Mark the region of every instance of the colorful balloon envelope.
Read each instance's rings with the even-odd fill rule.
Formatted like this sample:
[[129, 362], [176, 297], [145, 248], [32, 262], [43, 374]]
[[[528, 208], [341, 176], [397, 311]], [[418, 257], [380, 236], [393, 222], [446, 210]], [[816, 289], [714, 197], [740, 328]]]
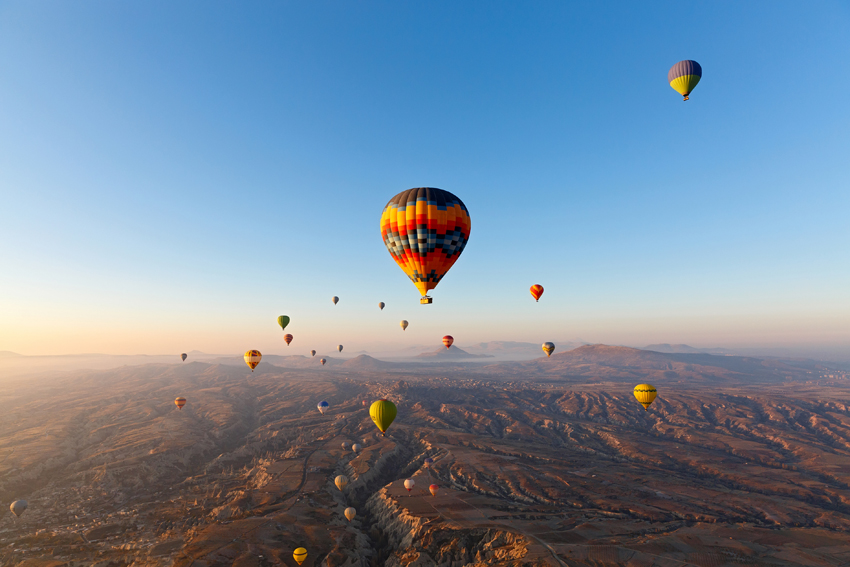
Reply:
[[436, 495], [439, 490], [439, 486], [435, 484], [431, 484], [429, 487], [429, 491], [431, 492], [432, 496], [436, 496]]
[[182, 353], [181, 356], [182, 361], [185, 361], [187, 359], [188, 355], [186, 353]]
[[349, 480], [347, 476], [343, 475], [338, 475], [334, 481], [337, 488], [341, 491], [349, 484]]
[[412, 479], [406, 479], [404, 482], [404, 486], [409, 493], [415, 485], [415, 481]]
[[657, 391], [655, 387], [649, 384], [640, 384], [634, 387], [634, 395], [639, 402], [643, 405], [647, 412], [648, 408], [657, 397]]
[[356, 512], [355, 508], [351, 507], [349, 507], [344, 510], [344, 515], [348, 521], [352, 521], [356, 516]]
[[426, 467], [430, 467], [434, 462], [435, 461], [431, 458], [429, 457], [423, 460]]
[[671, 87], [682, 95], [685, 101], [689, 100], [689, 95], [701, 79], [702, 71], [700, 64], [692, 60], [683, 60], [672, 66], [668, 73], [668, 81]]
[[180, 396], [182, 397], [177, 397], [174, 402], [175, 404], [178, 408], [180, 411], [185, 405], [187, 400], [184, 397]]
[[363, 400], [362, 402], [362, 406], [365, 407], [367, 406], [367, 400]]
[[383, 310], [385, 306], [385, 303], [383, 302], [379, 302], [378, 307], [379, 305], [380, 310]]
[[293, 553], [293, 558], [300, 566], [306, 559], [308, 554], [306, 549], [302, 547], [298, 547], [300, 548], [295, 549]]
[[320, 363], [324, 366], [326, 364], [326, 360], [325, 358], [321, 358], [320, 361]]
[[380, 224], [381, 235], [385, 245], [393, 258], [418, 289], [423, 297], [421, 303], [430, 303], [427, 291], [434, 289], [457, 260], [467, 244], [471, 228], [471, 220], [467, 209], [461, 200], [450, 192], [435, 188], [415, 188], [400, 192], [388, 202], [382, 213]]
[[550, 357], [552, 353], [555, 349], [555, 345], [551, 342], [547, 342], [542, 344], [542, 349], [547, 355], [547, 357]]
[[324, 414], [325, 410], [327, 410], [329, 406], [329, 402], [322, 400], [324, 401], [320, 401], [317, 405], [318, 410], [323, 414]]
[[400, 323], [400, 325], [403, 331], [409, 326], [409, 324], [407, 320], [401, 320]]
[[536, 284], [531, 286], [530, 291], [531, 295], [534, 297], [535, 301], [539, 301], [539, 299], [542, 295], [544, 291], [543, 285]]
[[293, 335], [289, 334], [287, 334], [284, 336], [284, 340], [286, 343], [288, 347], [290, 343], [291, 343], [293, 339]]
[[384, 437], [387, 430], [394, 420], [397, 414], [397, 409], [395, 404], [385, 399], [381, 399], [373, 403], [370, 408], [370, 417], [382, 433]]
[[285, 329], [288, 324], [290, 323], [290, 317], [285, 315], [282, 315], [277, 318], [278, 323], [282, 329]]
[[28, 508], [28, 504], [26, 500], [17, 500], [12, 502], [10, 506], [10, 510], [16, 517], [20, 517], [23, 512]]
[[244, 355], [244, 359], [247, 365], [251, 368], [253, 373], [254, 370], [260, 362], [262, 357], [261, 353], [257, 350], [248, 350]]
[[311, 350], [310, 353], [311, 353], [311, 357], [314, 357], [315, 356], [317, 351], [313, 350]]
[[332, 299], [333, 304], [335, 305], [339, 302], [339, 298], [337, 296], [333, 296]]
[[451, 335], [447, 335], [442, 338], [442, 342], [446, 348], [446, 349], [450, 349], [451, 345], [452, 345], [454, 340], [452, 336]]

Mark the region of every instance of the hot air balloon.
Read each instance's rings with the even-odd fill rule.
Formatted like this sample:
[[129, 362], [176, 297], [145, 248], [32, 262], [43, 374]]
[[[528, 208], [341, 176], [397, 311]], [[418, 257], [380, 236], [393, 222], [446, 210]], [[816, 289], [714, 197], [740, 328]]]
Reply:
[[293, 558], [300, 566], [306, 559], [308, 554], [306, 549], [302, 547], [298, 547], [300, 548], [295, 549], [293, 553]]
[[442, 338], [442, 342], [447, 349], [450, 349], [451, 345], [452, 345], [454, 340], [452, 336], [451, 335], [447, 335]]
[[325, 411], [329, 406], [329, 404], [327, 401], [323, 400], [317, 404], [318, 411], [319, 410], [322, 414], [323, 415]]
[[639, 402], [643, 405], [646, 411], [655, 399], [657, 395], [657, 391], [654, 386], [647, 384], [640, 384], [634, 387], [634, 395]]
[[282, 329], [283, 331], [286, 327], [290, 322], [290, 317], [285, 315], [282, 315], [277, 318], [278, 323]]
[[343, 449], [344, 450], [348, 450], [351, 444], [349, 441], [343, 441], [341, 445]]
[[381, 399], [373, 403], [370, 408], [370, 417], [382, 433], [382, 436], [385, 436], [386, 431], [397, 415], [397, 408], [393, 403], [385, 399]]
[[450, 192], [435, 188], [415, 188], [400, 192], [388, 202], [382, 213], [380, 224], [381, 235], [385, 245], [393, 258], [422, 294], [420, 303], [427, 304], [433, 302], [426, 292], [435, 288], [459, 257], [466, 245], [470, 234], [471, 224], [469, 213], [462, 201]]
[[349, 484], [349, 480], [347, 476], [343, 475], [338, 475], [334, 481], [337, 488], [341, 491]]
[[409, 324], [407, 320], [401, 320], [400, 323], [400, 325], [403, 331], [409, 326]]
[[351, 507], [349, 507], [344, 510], [344, 515], [348, 521], [349, 521], [353, 520], [356, 516], [356, 512], [355, 508]]
[[362, 446], [358, 443], [354, 443], [352, 446], [352, 450], [353, 452], [358, 453], [362, 450]]
[[181, 356], [182, 361], [185, 361], [187, 359], [188, 355], [186, 353], [182, 353]]
[[685, 101], [689, 100], [689, 95], [701, 79], [702, 71], [700, 64], [692, 60], [683, 60], [672, 66], [668, 73], [668, 81], [671, 87], [682, 95]]
[[385, 303], [383, 302], [379, 302], [378, 307], [379, 305], [380, 310], [383, 310], [385, 306]]
[[367, 406], [367, 400], [363, 400], [362, 402], [362, 406], [364, 407]]
[[11, 511], [16, 517], [20, 517], [23, 512], [28, 508], [28, 504], [26, 500], [17, 500], [12, 502], [10, 506]]
[[542, 344], [542, 349], [547, 355], [547, 357], [550, 357], [552, 353], [555, 349], [555, 345], [551, 342], [547, 342]]
[[337, 296], [333, 296], [332, 299], [333, 304], [336, 305], [338, 303], [339, 299]]
[[431, 484], [429, 487], [429, 491], [431, 492], [432, 496], [436, 496], [436, 495], [439, 490], [439, 486], [435, 484]]
[[435, 461], [431, 458], [429, 457], [423, 460], [426, 467], [430, 467], [434, 462]]
[[311, 357], [314, 357], [315, 356], [317, 351], [313, 350], [311, 350], [310, 353], [311, 353]]
[[343, 345], [338, 345], [338, 347], [337, 347], [339, 352], [342, 352], [343, 348]]
[[186, 398], [182, 397], [177, 397], [174, 402], [176, 406], [177, 406], [179, 410], [182, 410], [182, 407], [184, 407], [186, 403]]
[[260, 352], [256, 350], [248, 350], [244, 355], [244, 359], [247, 365], [251, 368], [252, 373], [259, 363], [260, 363], [262, 356]]
[[410, 493], [412, 489], [415, 485], [415, 481], [412, 479], [406, 479], [404, 482], [404, 486], [409, 493]]
[[321, 358], [320, 361], [321, 364], [324, 365], [326, 364], [326, 360], [325, 358]]
[[537, 302], [539, 299], [542, 295], [544, 291], [543, 285], [536, 284], [531, 286], [530, 291], [531, 294]]
[[293, 339], [293, 335], [289, 334], [287, 334], [284, 336], [284, 340], [286, 343], [288, 347], [290, 343], [291, 343]]

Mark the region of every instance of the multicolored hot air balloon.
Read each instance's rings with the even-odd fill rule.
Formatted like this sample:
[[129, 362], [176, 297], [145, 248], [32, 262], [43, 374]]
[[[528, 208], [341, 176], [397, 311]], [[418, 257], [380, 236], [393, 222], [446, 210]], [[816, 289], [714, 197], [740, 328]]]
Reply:
[[547, 357], [550, 357], [552, 353], [555, 349], [555, 345], [551, 342], [547, 342], [542, 344], [542, 349], [547, 355]]
[[385, 245], [393, 258], [422, 294], [420, 303], [427, 304], [433, 300], [427, 295], [429, 290], [434, 289], [459, 257], [468, 242], [471, 228], [471, 220], [467, 209], [461, 200], [450, 192], [435, 188], [415, 188], [400, 192], [388, 202], [382, 213], [380, 224], [381, 235]]
[[332, 299], [332, 301], [334, 304], [335, 305], [338, 303], [339, 299], [337, 296], [333, 296]]
[[342, 352], [343, 350], [343, 345], [338, 345], [338, 347], [337, 347], [339, 352]]
[[329, 403], [327, 401], [323, 400], [317, 404], [317, 407], [321, 414], [323, 415], [325, 411], [329, 407]]
[[306, 559], [308, 554], [306, 549], [304, 547], [300, 547], [295, 549], [293, 553], [293, 558], [300, 566]]
[[294, 338], [292, 334], [287, 334], [284, 336], [284, 340], [286, 343], [288, 347], [291, 342], [292, 342], [293, 338]]
[[370, 417], [382, 433], [382, 436], [385, 436], [387, 430], [394, 420], [397, 414], [397, 408], [393, 403], [385, 399], [381, 399], [373, 403], [370, 408]]
[[314, 357], [316, 355], [317, 351], [315, 350], [311, 350], [310, 353], [311, 353], [311, 357]]
[[182, 361], [185, 361], [187, 358], [189, 356], [185, 353], [180, 354]]
[[692, 60], [683, 60], [672, 66], [668, 73], [668, 81], [671, 87], [682, 95], [685, 101], [689, 100], [689, 95], [701, 79], [702, 71], [700, 64]]
[[450, 349], [451, 345], [452, 345], [454, 340], [452, 336], [451, 335], [447, 335], [442, 338], [442, 342], [446, 348], [446, 349]]
[[385, 306], [385, 303], [383, 302], [379, 302], [378, 307], [379, 305], [380, 310], [383, 310]]
[[362, 406], [364, 407], [367, 406], [367, 400], [363, 400], [362, 402]]
[[324, 366], [326, 364], [326, 360], [325, 358], [321, 358], [320, 361], [320, 363]]
[[537, 302], [539, 299], [542, 295], [544, 291], [543, 285], [536, 284], [531, 286], [530, 291], [531, 294]]
[[400, 325], [403, 331], [409, 326], [409, 324], [407, 320], [401, 320], [400, 323]]
[[439, 490], [439, 486], [435, 484], [431, 484], [429, 487], [429, 491], [431, 492], [432, 496], [436, 496], [436, 495]]
[[286, 327], [290, 322], [290, 317], [285, 315], [282, 315], [277, 318], [278, 323], [282, 329], [283, 331]]
[[23, 512], [28, 508], [28, 504], [26, 500], [17, 500], [12, 502], [10, 506], [10, 510], [16, 517], [20, 517]]
[[347, 476], [343, 475], [338, 475], [334, 481], [337, 488], [341, 491], [349, 484], [349, 480]]
[[348, 521], [352, 521], [356, 516], [356, 512], [355, 508], [351, 507], [349, 507], [344, 510], [344, 515]]
[[247, 365], [251, 368], [253, 373], [254, 370], [260, 362], [262, 357], [261, 353], [257, 350], [248, 350], [244, 355], [244, 359]]
[[657, 390], [654, 386], [647, 384], [640, 384], [634, 387], [634, 395], [639, 402], [643, 405], [647, 412], [648, 408], [656, 398], [657, 394]]
[[406, 479], [404, 482], [404, 486], [409, 493], [410, 493], [412, 489], [415, 485], [415, 481], [412, 479]]
[[185, 406], [187, 399], [181, 396], [176, 398], [174, 402], [175, 404], [178, 408], [180, 411]]

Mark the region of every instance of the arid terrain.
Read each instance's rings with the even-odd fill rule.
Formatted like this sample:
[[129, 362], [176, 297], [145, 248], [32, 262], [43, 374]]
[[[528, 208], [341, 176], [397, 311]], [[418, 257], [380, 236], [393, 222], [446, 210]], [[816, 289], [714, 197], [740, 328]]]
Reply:
[[[320, 366], [310, 359], [263, 361], [255, 372], [228, 362], [150, 364], [64, 375], [9, 378], [4, 381], [0, 432], [0, 564], [12, 566], [293, 566], [292, 550], [303, 545], [309, 551], [305, 566], [629, 565], [633, 566], [850, 565], [850, 382], [845, 368], [809, 361], [656, 352], [596, 345], [525, 362], [388, 363], [364, 356]], [[396, 402], [399, 417], [382, 438], [362, 402], [381, 398]], [[657, 386], [660, 395], [647, 412], [633, 399], [632, 386], [645, 380]], [[20, 497], [30, 504], [20, 519], [8, 513], [8, 503]], [[352, 481], [342, 492], [332, 482], [341, 473]], [[348, 505], [358, 512], [351, 523], [342, 514]], [[181, 411], [172, 402], [180, 394], [189, 400]], [[323, 398], [331, 404], [324, 416], [315, 407]], [[402, 483], [410, 477], [417, 483], [408, 494]], [[432, 482], [442, 487], [435, 497], [427, 491]], [[359, 454], [342, 443], [361, 443]]]

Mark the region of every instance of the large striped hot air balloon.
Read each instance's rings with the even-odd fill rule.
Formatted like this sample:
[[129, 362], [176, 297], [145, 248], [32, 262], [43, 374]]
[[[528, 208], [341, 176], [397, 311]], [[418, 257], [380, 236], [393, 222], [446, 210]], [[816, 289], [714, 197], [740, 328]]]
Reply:
[[702, 71], [700, 64], [692, 60], [683, 60], [672, 66], [668, 73], [668, 81], [671, 87], [682, 95], [685, 101], [689, 100], [689, 95], [701, 79]]
[[451, 345], [452, 345], [454, 340], [452, 336], [451, 335], [447, 335], [442, 338], [442, 342], [447, 349], [450, 349]]
[[394, 403], [385, 399], [381, 399], [373, 403], [370, 408], [370, 417], [382, 433], [382, 436], [384, 436], [388, 428], [394, 420], [397, 414], [397, 409]]
[[254, 370], [260, 362], [262, 357], [261, 353], [257, 350], [248, 350], [244, 355], [244, 359], [247, 365], [251, 368], [253, 373]]
[[657, 391], [654, 386], [647, 384], [640, 384], [634, 387], [634, 395], [639, 402], [643, 405], [646, 411], [655, 399], [657, 395]]
[[288, 347], [291, 342], [292, 342], [293, 338], [294, 338], [292, 334], [285, 334], [284, 339], [284, 340], [286, 343]]
[[448, 191], [427, 187], [406, 190], [393, 197], [384, 208], [380, 222], [381, 236], [392, 257], [411, 280], [423, 296], [419, 303], [431, 303], [431, 299], [427, 294], [429, 290], [434, 289], [459, 257], [466, 245], [470, 234], [471, 222], [467, 208], [460, 199]]

